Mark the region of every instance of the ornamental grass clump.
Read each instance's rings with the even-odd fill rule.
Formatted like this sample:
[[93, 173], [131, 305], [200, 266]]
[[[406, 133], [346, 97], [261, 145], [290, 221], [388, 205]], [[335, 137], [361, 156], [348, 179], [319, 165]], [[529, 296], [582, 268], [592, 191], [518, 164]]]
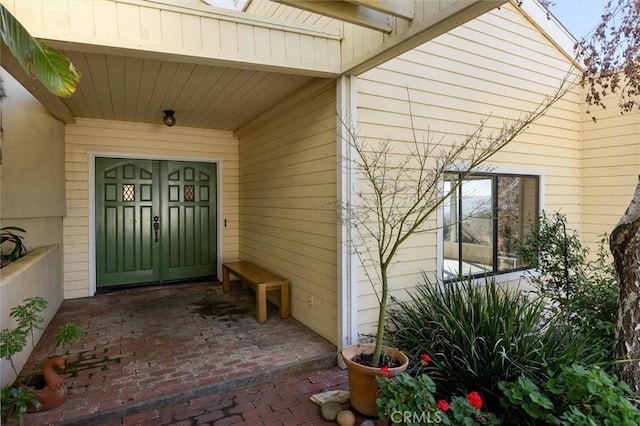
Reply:
[[501, 411], [500, 404], [501, 392], [498, 387], [499, 381], [513, 381], [522, 376], [527, 377], [538, 385], [549, 379], [549, 372], [560, 371], [560, 366], [580, 360], [587, 365], [600, 358], [587, 352], [585, 348], [598, 339], [594, 336], [578, 339], [573, 335], [564, 333], [565, 329], [552, 318], [545, 317], [545, 302], [539, 298], [529, 299], [526, 294], [516, 289], [511, 290], [502, 288], [492, 279], [487, 279], [486, 284], [478, 285], [472, 279], [455, 282], [434, 284], [424, 275], [424, 284], [416, 288], [408, 301], [395, 303], [387, 325], [390, 335], [394, 336], [394, 345], [412, 359], [419, 361], [421, 354], [429, 353], [431, 361], [427, 364], [419, 362], [410, 362], [409, 374], [416, 375], [425, 371], [437, 385], [439, 396], [448, 397], [474, 389], [481, 393], [488, 409], [497, 412]]

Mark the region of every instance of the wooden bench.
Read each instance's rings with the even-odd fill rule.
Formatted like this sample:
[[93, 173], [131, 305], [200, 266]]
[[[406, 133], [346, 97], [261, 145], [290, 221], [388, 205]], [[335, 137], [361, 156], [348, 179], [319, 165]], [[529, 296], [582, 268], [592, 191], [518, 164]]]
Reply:
[[256, 315], [258, 323], [264, 323], [267, 319], [267, 291], [280, 290], [280, 297], [279, 312], [281, 318], [289, 318], [289, 285], [288, 281], [261, 267], [246, 261], [241, 261], [237, 262], [223, 263], [223, 288], [224, 292], [230, 291], [230, 273], [241, 279], [244, 285], [249, 285], [256, 293]]

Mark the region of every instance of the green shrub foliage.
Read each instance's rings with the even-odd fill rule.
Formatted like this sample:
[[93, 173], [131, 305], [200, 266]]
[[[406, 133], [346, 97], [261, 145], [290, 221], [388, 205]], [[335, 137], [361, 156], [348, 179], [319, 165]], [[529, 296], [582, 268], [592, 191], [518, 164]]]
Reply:
[[617, 278], [609, 250], [605, 246], [606, 237], [601, 240], [595, 261], [588, 261], [588, 250], [582, 247], [578, 233], [567, 228], [566, 217], [558, 212], [548, 217], [544, 215], [540, 217], [538, 228], [526, 238], [521, 255], [528, 261], [537, 261], [536, 273], [528, 277], [535, 287], [537, 294], [549, 302], [555, 313], [562, 322], [568, 333], [577, 334], [597, 334], [602, 337], [599, 344], [588, 348], [590, 353], [598, 354], [602, 362], [614, 359], [615, 335], [615, 325], [618, 291]]
[[499, 425], [500, 421], [496, 415], [483, 409], [483, 400], [479, 393], [474, 391], [465, 396], [453, 396], [450, 401], [443, 399], [436, 402], [434, 395], [436, 388], [435, 384], [428, 375], [423, 373], [413, 377], [403, 372], [398, 376], [391, 378], [377, 375], [376, 380], [380, 396], [376, 401], [380, 418], [384, 420], [390, 420], [390, 424], [401, 424], [409, 426], [420, 426], [428, 424], [459, 425]]
[[[483, 285], [478, 285], [471, 280], [437, 285], [431, 282], [424, 276], [425, 283], [417, 288], [408, 301], [396, 303], [392, 309], [388, 325], [390, 335], [394, 336], [393, 344], [408, 355], [412, 361], [409, 368], [410, 374], [415, 375], [422, 371], [426, 372], [436, 384], [439, 396], [448, 398], [452, 395], [476, 390], [482, 394], [490, 411], [499, 411], [501, 392], [498, 387], [499, 381], [514, 381], [521, 376], [527, 377], [538, 385], [548, 380], [549, 371], [559, 371], [562, 365], [572, 363], [579, 359], [588, 364], [597, 361], [598, 357], [588, 353], [587, 348], [598, 339], [594, 336], [576, 338], [575, 334], [566, 334], [565, 327], [554, 318], [545, 316], [545, 302], [540, 298], [528, 298], [526, 294], [516, 289], [510, 290], [501, 288], [491, 278]], [[425, 365], [419, 362], [421, 354], [430, 354], [431, 362]]]
[[559, 374], [549, 379], [542, 386], [538, 386], [526, 378], [520, 377], [516, 382], [502, 382], [498, 385], [504, 393], [502, 404], [506, 411], [505, 419], [508, 424], [527, 425], [640, 425], [640, 411], [627, 399], [632, 393], [627, 385], [597, 366], [585, 367], [579, 364], [573, 364], [569, 366], [562, 366]]

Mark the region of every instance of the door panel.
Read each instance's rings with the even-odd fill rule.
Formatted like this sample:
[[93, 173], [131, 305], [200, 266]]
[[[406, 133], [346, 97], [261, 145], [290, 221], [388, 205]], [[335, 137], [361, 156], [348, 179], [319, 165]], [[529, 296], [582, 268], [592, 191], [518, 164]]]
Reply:
[[215, 275], [217, 263], [216, 258], [216, 237], [215, 228], [216, 211], [215, 207], [216, 181], [216, 165], [209, 163], [195, 163], [168, 161], [161, 165], [161, 175], [166, 178], [165, 196], [162, 202], [163, 215], [166, 219], [161, 226], [166, 236], [163, 240], [167, 245], [167, 249], [163, 251], [162, 263], [163, 267], [162, 275], [168, 279], [181, 279], [185, 277], [193, 277]]
[[[180, 280], [216, 275], [217, 258], [216, 245], [216, 164], [206, 163], [96, 158], [96, 275], [98, 287]], [[156, 217], [158, 223], [156, 231], [154, 227]]]
[[97, 287], [157, 281], [161, 278], [156, 266], [159, 264], [159, 253], [154, 244], [152, 228], [153, 211], [157, 211], [160, 206], [158, 197], [154, 197], [152, 189], [158, 179], [159, 171], [151, 161], [143, 160], [116, 159], [96, 158], [96, 247]]

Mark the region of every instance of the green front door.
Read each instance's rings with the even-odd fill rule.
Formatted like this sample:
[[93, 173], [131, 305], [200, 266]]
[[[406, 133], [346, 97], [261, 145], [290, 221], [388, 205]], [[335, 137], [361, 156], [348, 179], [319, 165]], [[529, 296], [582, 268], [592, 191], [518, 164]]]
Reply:
[[96, 158], [96, 287], [175, 281], [216, 275], [217, 256], [216, 245], [216, 165], [211, 163], [103, 158]]

